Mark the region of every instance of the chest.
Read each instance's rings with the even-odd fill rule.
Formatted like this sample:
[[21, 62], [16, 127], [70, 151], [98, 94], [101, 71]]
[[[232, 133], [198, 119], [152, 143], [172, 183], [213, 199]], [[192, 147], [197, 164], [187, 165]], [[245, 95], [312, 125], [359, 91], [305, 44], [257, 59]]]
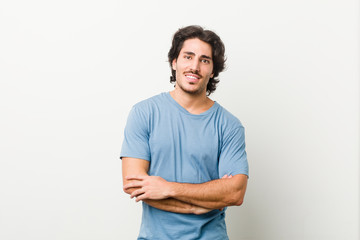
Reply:
[[187, 182], [204, 182], [218, 177], [218, 167], [219, 151], [221, 143], [221, 137], [219, 133], [219, 128], [213, 119], [205, 118], [183, 118], [179, 116], [165, 117], [157, 120], [150, 132], [149, 144], [151, 153], [151, 160], [150, 169], [153, 175], [161, 175], [167, 177], [168, 180]]

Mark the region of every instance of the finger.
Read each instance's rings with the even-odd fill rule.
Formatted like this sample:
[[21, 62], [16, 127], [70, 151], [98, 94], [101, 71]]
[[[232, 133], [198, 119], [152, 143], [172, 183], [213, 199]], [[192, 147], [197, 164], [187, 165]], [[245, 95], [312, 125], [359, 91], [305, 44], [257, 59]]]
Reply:
[[228, 178], [228, 175], [226, 174], [221, 178], [223, 179]]
[[130, 176], [126, 176], [125, 179], [130, 180], [144, 180], [146, 176], [144, 175], [128, 175]]
[[138, 202], [140, 201], [148, 198], [146, 194], [146, 193], [143, 194], [138, 196], [135, 201]]
[[132, 192], [132, 195], [131, 193], [130, 198], [138, 197], [140, 195], [146, 192], [145, 191], [143, 188], [139, 188], [141, 189], [138, 189]]
[[127, 184], [123, 187], [124, 189], [125, 190], [126, 190], [130, 188], [142, 187], [143, 186], [142, 182], [132, 182]]

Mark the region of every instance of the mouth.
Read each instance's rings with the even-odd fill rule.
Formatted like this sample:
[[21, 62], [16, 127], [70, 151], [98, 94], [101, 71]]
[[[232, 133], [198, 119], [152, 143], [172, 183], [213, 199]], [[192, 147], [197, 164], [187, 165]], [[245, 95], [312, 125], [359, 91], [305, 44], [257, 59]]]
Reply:
[[199, 75], [190, 73], [186, 73], [185, 76], [188, 80], [188, 81], [192, 82], [196, 82], [199, 81], [200, 77]]

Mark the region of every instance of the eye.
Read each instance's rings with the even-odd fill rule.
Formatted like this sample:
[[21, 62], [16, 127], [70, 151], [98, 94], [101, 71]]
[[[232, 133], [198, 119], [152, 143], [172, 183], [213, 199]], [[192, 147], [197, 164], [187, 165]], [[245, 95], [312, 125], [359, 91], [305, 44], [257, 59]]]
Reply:
[[184, 58], [189, 60], [190, 58], [191, 60], [191, 56], [187, 55], [185, 55]]
[[206, 59], [203, 59], [200, 61], [207, 64], [211, 62], [210, 61]]

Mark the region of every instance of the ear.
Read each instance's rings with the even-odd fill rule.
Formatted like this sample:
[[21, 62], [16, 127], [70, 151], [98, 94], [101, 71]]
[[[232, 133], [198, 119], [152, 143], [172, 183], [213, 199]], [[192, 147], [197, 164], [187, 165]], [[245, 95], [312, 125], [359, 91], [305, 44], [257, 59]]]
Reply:
[[173, 59], [172, 64], [172, 69], [175, 70], [176, 70], [176, 59]]
[[214, 74], [213, 72], [210, 76], [210, 78], [213, 78]]

